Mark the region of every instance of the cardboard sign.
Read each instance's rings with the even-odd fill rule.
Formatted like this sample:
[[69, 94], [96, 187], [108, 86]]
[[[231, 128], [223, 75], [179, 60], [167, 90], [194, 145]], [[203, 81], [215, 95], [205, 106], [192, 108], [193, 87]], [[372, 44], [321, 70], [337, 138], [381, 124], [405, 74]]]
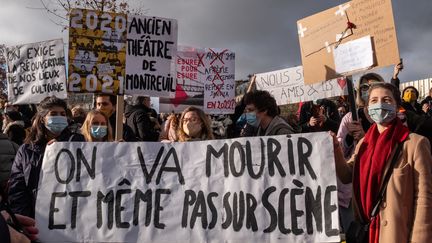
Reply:
[[174, 67], [177, 48], [177, 21], [173, 19], [169, 19], [147, 16], [134, 16], [128, 15], [127, 42], [126, 70], [125, 89], [125, 94], [136, 94], [152, 96], [170, 96], [170, 92], [175, 92], [176, 84]]
[[[311, 16], [300, 20], [297, 23], [305, 81], [306, 85], [336, 78], [340, 76], [336, 73], [333, 55], [333, 48], [348, 41], [358, 39], [362, 37], [370, 35], [372, 39], [372, 44], [374, 51], [375, 66], [380, 67], [396, 64], [400, 61], [392, 9], [391, 0], [374, 1], [366, 0], [354, 0]], [[356, 27], [350, 28], [348, 22], [353, 23]]]
[[373, 65], [373, 56], [372, 45], [370, 36], [366, 36], [356, 40], [350, 41], [340, 45], [333, 50], [335, 64], [335, 68], [337, 73], [342, 74], [359, 70], [367, 69]]
[[180, 113], [189, 106], [194, 106], [203, 110], [204, 98], [205, 68], [203, 60], [206, 50], [197, 48], [185, 46], [179, 46], [178, 49], [176, 59], [176, 83], [177, 81], [174, 97], [160, 97], [160, 111], [170, 113], [172, 112], [176, 113]]
[[55, 143], [47, 147], [42, 165], [36, 204], [36, 218], [40, 241], [45, 242], [209, 242], [217, 243], [228, 242], [339, 242], [339, 233], [336, 178], [332, 138], [326, 133], [310, 133], [287, 136], [259, 137], [166, 144], [160, 143]]
[[227, 114], [234, 113], [235, 103], [235, 53], [230, 51], [227, 49], [218, 49], [206, 48], [206, 53], [203, 61], [206, 68], [205, 69], [206, 81], [204, 87], [204, 111], [208, 114]]
[[69, 41], [69, 71], [68, 92], [91, 93], [123, 94], [123, 82], [125, 73], [126, 39], [126, 28], [127, 24], [126, 15], [122, 14], [102, 12], [84, 9], [72, 9], [70, 16]]
[[296, 103], [338, 96], [346, 95], [348, 94], [346, 82], [345, 78], [340, 78], [314, 84], [308, 85], [304, 83], [303, 74], [303, 67], [301, 66], [291, 68], [259, 74], [256, 74], [256, 86], [258, 90], [268, 90], [274, 97], [276, 99], [277, 105], [283, 105]]
[[46, 97], [53, 95], [61, 99], [67, 99], [64, 49], [63, 42], [60, 38], [59, 40], [54, 40], [16, 46], [12, 47], [7, 47], [7, 52], [6, 54], [8, 70], [7, 78], [8, 88], [8, 101], [14, 104], [37, 104]]

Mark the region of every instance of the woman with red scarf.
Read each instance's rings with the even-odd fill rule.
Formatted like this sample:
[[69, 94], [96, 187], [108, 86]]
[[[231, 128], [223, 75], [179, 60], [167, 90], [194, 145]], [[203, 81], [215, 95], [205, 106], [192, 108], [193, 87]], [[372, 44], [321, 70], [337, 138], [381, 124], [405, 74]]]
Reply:
[[[431, 146], [427, 138], [410, 132], [397, 117], [397, 108], [401, 105], [400, 92], [394, 85], [387, 83], [376, 83], [369, 89], [369, 99], [367, 105], [368, 112], [374, 123], [365, 135], [359, 142], [351, 159], [346, 163], [342, 150], [334, 136], [336, 168], [337, 175], [343, 183], [353, 182], [353, 206], [357, 221], [364, 223], [369, 223], [369, 233], [368, 237], [369, 243], [406, 242], [429, 242], [432, 238], [432, 165]], [[383, 181], [389, 167], [397, 145], [403, 143], [401, 151], [396, 157], [396, 162], [390, 178], [376, 217], [371, 217], [373, 208], [376, 204]]]

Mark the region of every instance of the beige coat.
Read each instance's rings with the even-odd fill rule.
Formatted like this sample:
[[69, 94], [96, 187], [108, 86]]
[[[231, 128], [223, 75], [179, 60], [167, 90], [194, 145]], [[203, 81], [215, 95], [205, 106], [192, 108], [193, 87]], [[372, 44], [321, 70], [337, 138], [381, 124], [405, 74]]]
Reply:
[[[399, 156], [392, 174], [390, 178], [385, 196], [380, 208], [380, 233], [379, 242], [384, 243], [420, 242], [432, 242], [432, 162], [431, 147], [427, 138], [416, 134], [410, 134], [408, 139], [404, 143], [402, 152]], [[355, 152], [347, 164], [341, 163], [341, 160], [336, 160], [336, 168], [338, 177], [345, 183], [351, 182], [353, 177], [353, 166], [358, 160], [357, 154], [363, 140], [361, 140], [357, 146]], [[358, 209], [353, 194], [353, 204], [356, 215]], [[387, 172], [390, 161], [387, 161]]]

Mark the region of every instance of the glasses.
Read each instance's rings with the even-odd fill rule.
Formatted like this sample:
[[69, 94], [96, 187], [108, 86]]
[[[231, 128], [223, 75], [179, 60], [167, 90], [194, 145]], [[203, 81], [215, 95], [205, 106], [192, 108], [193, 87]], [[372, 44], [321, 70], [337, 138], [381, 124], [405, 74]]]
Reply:
[[368, 91], [370, 87], [377, 83], [381, 83], [376, 81], [374, 82], [375, 81], [371, 81], [371, 83], [365, 83], [360, 85], [360, 90], [363, 91]]
[[183, 118], [183, 123], [188, 122], [196, 123], [199, 122], [200, 119], [196, 117], [191, 117], [193, 118]]
[[368, 91], [371, 85], [367, 84], [363, 84], [361, 85], [360, 86], [360, 90], [363, 91]]

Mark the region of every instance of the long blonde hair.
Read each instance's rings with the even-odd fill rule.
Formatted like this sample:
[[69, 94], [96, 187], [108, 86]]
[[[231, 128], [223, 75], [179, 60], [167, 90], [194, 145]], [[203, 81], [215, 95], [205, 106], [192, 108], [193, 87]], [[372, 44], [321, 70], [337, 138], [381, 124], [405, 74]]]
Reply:
[[87, 115], [85, 120], [81, 128], [81, 132], [87, 142], [93, 142], [95, 141], [93, 137], [91, 135], [90, 128], [91, 130], [91, 125], [93, 118], [97, 115], [102, 115], [105, 119], [107, 123], [107, 134], [102, 141], [109, 142], [113, 141], [113, 134], [111, 126], [108, 118], [105, 114], [98, 110], [91, 110]]
[[195, 112], [199, 117], [201, 121], [201, 136], [200, 140], [209, 140], [214, 139], [213, 131], [210, 124], [210, 120], [206, 114], [200, 109], [192, 106], [189, 106], [182, 112], [178, 126], [178, 138], [180, 142], [189, 141], [193, 139], [185, 133], [183, 129], [184, 116], [189, 112]]

